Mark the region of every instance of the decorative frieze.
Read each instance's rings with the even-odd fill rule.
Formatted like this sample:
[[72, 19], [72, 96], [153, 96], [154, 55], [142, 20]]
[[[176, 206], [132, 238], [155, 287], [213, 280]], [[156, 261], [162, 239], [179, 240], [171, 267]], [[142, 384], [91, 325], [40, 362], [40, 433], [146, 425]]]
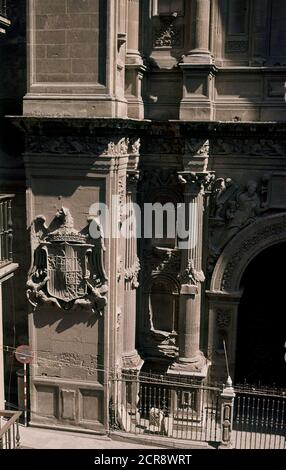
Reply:
[[129, 154], [129, 149], [133, 153], [137, 153], [139, 150], [139, 143], [137, 138], [130, 146], [129, 138], [124, 137], [112, 140], [108, 137], [76, 136], [78, 137], [68, 136], [49, 137], [41, 136], [36, 136], [32, 135], [27, 137], [26, 146], [26, 152], [31, 153], [73, 155], [91, 155], [114, 156], [123, 156]]
[[286, 156], [286, 140], [260, 139], [246, 139], [228, 138], [226, 139], [220, 138], [212, 141], [211, 152], [214, 155], [229, 155], [258, 156]]

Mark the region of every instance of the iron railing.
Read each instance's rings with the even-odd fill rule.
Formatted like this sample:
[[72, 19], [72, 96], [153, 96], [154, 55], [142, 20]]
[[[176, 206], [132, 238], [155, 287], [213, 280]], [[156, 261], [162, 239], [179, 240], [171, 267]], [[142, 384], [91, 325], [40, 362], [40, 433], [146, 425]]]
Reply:
[[196, 441], [212, 443], [219, 443], [221, 439], [220, 402], [220, 388], [203, 386], [194, 383], [183, 383], [179, 380], [165, 379], [159, 376], [157, 381], [144, 377], [138, 378], [123, 376], [112, 379], [113, 399], [110, 404], [111, 429], [138, 435], [149, 435], [167, 437], [175, 439]]
[[6, 0], [0, 0], [0, 16], [5, 17], [3, 18], [7, 18], [7, 5]]
[[236, 396], [234, 401], [233, 440], [233, 446], [238, 449], [286, 449], [286, 390], [278, 389], [248, 387], [235, 387]]
[[226, 385], [204, 385], [194, 381], [183, 378], [152, 374], [136, 375], [126, 374], [119, 375], [111, 379], [110, 426], [112, 432], [128, 433], [143, 437], [147, 435], [198, 442], [203, 442], [216, 447], [244, 449], [286, 449], [286, 390], [281, 388], [270, 388], [245, 385], [233, 387], [230, 380]]
[[14, 412], [12, 411], [0, 411], [0, 449], [16, 449], [20, 448], [19, 419], [22, 413], [21, 411]]
[[13, 261], [12, 243], [13, 239], [12, 218], [12, 203], [13, 195], [0, 195], [0, 267]]

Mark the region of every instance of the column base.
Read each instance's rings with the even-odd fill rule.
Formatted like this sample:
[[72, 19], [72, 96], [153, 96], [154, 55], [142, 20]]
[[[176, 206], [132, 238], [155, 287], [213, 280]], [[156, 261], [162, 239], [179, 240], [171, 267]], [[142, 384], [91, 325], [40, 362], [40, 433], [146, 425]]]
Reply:
[[137, 351], [138, 350], [135, 350], [129, 353], [123, 354], [122, 363], [122, 369], [124, 372], [129, 371], [140, 371], [143, 365], [144, 361], [140, 356]]
[[210, 53], [209, 51], [202, 50], [198, 49], [194, 49], [184, 56], [183, 61], [186, 64], [202, 64], [209, 65], [213, 64], [213, 58]]
[[205, 357], [202, 352], [192, 358], [180, 358], [174, 363], [170, 366], [167, 372], [168, 375], [179, 375], [188, 376], [200, 379], [206, 378], [208, 371], [208, 369], [211, 363]]

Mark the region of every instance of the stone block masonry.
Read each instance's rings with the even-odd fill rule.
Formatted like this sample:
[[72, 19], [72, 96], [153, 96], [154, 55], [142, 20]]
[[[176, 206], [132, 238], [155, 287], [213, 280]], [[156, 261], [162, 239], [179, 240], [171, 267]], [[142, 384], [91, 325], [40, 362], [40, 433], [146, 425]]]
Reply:
[[100, 43], [99, 36], [99, 25], [100, 17], [99, 6], [100, 2], [97, 0], [89, 1], [91, 0], [47, 0], [49, 1], [38, 0], [35, 18], [35, 77], [37, 83], [52, 83], [65, 82], [92, 83], [96, 84], [99, 80], [98, 67], [98, 60]]

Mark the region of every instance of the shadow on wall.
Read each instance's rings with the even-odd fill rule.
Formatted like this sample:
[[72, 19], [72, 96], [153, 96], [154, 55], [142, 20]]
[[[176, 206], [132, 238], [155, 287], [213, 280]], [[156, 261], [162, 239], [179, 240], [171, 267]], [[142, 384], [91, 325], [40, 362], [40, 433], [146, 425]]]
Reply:
[[6, 34], [0, 36], [0, 55], [1, 59], [0, 76], [0, 115], [13, 114], [22, 114], [22, 105], [23, 97], [27, 91], [27, 67], [26, 24], [26, 0], [7, 0], [7, 13], [8, 17], [11, 22], [11, 26], [7, 30]]
[[99, 330], [102, 330], [103, 335], [103, 321], [101, 321], [101, 317], [96, 313], [94, 313], [90, 310], [85, 310], [81, 308], [74, 306], [72, 310], [66, 311], [55, 306], [49, 308], [41, 306], [33, 313], [34, 319], [35, 327], [40, 329], [47, 326], [51, 326], [57, 323], [57, 325], [55, 328], [56, 333], [61, 333], [72, 328], [76, 325], [80, 325], [81, 324], [86, 326], [92, 328], [99, 322], [98, 326]]

